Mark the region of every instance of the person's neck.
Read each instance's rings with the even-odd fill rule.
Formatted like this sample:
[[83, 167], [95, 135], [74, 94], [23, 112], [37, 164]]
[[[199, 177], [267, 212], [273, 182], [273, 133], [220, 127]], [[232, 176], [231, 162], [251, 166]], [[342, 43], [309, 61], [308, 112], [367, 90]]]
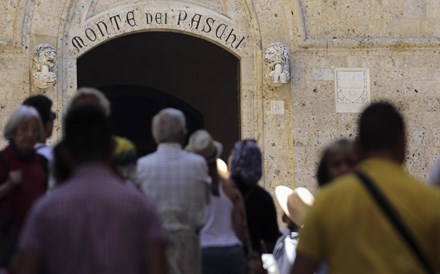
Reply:
[[25, 151], [17, 147], [16, 143], [12, 141], [11, 140], [10, 145], [13, 151], [17, 154], [20, 159], [25, 160], [33, 158], [34, 154], [35, 156], [35, 152], [33, 149], [28, 151]]
[[364, 159], [373, 159], [371, 158], [387, 160], [394, 162], [398, 164], [403, 164], [404, 160], [404, 156], [399, 155], [396, 153], [391, 152], [387, 151], [382, 151], [378, 152], [372, 152], [368, 153]]
[[241, 179], [240, 177], [231, 177], [231, 178], [235, 183], [237, 187], [243, 196], [244, 195], [250, 190], [250, 187], [245, 184]]
[[181, 148], [184, 147], [180, 144], [182, 143], [176, 142], [160, 142], [158, 146], [174, 146], [178, 147], [177, 146]]
[[52, 133], [47, 131], [44, 131], [42, 135], [42, 136], [39, 141], [40, 143], [44, 143], [45, 144], [48, 139], [52, 136]]
[[72, 163], [73, 167], [71, 168], [75, 169], [81, 166], [84, 166], [90, 164], [97, 164], [109, 167], [110, 169], [112, 166], [112, 165], [110, 161], [101, 159], [88, 159], [90, 160], [79, 161], [75, 161]]
[[297, 232], [299, 231], [299, 227], [293, 223], [289, 223], [291, 224], [287, 224], [289, 225], [287, 226], [290, 232]]

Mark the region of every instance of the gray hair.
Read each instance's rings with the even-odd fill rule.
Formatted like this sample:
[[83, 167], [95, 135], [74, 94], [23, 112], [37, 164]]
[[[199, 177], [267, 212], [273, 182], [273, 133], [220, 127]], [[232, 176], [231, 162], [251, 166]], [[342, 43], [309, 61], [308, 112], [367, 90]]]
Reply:
[[78, 89], [76, 94], [73, 97], [70, 102], [68, 109], [68, 111], [70, 111], [78, 99], [82, 97], [93, 96], [97, 98], [98, 100], [99, 105], [103, 110], [106, 116], [109, 116], [111, 112], [110, 107], [110, 102], [104, 94], [99, 90], [95, 88], [89, 87], [83, 87]]
[[186, 120], [184, 115], [182, 111], [172, 108], [167, 108], [162, 110], [157, 114], [154, 117], [152, 121], [152, 131], [154, 139], [157, 143], [180, 142], [182, 131], [186, 134]]
[[41, 119], [36, 109], [33, 107], [22, 105], [13, 111], [8, 120], [5, 126], [3, 135], [8, 141], [12, 140], [15, 134], [17, 129], [21, 124], [30, 119], [35, 118], [38, 120], [39, 130], [39, 139], [43, 135], [44, 129]]

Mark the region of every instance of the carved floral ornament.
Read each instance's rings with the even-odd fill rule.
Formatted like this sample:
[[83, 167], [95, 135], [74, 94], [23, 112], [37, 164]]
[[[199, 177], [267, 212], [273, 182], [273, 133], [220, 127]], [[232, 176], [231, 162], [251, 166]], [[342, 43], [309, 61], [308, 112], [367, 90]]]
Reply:
[[54, 69], [57, 59], [57, 54], [55, 48], [48, 44], [39, 44], [36, 48], [34, 53], [32, 65], [32, 76], [33, 82], [36, 87], [40, 89], [46, 89], [55, 85], [56, 83], [56, 72], [55, 74]]
[[265, 52], [264, 58], [266, 65], [266, 79], [271, 86], [278, 87], [288, 83], [290, 79], [290, 69], [289, 60], [288, 49], [283, 43], [279, 42], [272, 42], [267, 48]]

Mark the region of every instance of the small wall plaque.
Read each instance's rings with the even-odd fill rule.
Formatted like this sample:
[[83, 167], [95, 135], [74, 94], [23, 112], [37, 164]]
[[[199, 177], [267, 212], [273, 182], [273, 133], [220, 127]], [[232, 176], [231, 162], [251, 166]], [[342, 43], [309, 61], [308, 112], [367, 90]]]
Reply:
[[270, 104], [270, 114], [279, 115], [283, 115], [284, 113], [284, 101], [271, 101]]
[[366, 105], [370, 103], [370, 85], [369, 68], [336, 68], [335, 71], [336, 107], [336, 112], [349, 113], [360, 113]]

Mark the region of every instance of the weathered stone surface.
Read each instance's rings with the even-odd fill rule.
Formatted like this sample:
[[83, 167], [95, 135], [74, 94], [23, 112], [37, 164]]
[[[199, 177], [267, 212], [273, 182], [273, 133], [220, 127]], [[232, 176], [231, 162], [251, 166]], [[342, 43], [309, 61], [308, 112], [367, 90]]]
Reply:
[[14, 36], [14, 32], [16, 16], [18, 15], [18, 11], [17, 7], [18, 3], [17, 4], [18, 0], [14, 0], [16, 1], [1, 1], [0, 4], [0, 41], [5, 41], [12, 40]]
[[[33, 49], [40, 43], [49, 43], [57, 50], [59, 60], [56, 67], [57, 85], [48, 91], [60, 116], [75, 92], [77, 83], [76, 58], [111, 39], [145, 31], [173, 31], [201, 38], [222, 47], [240, 59], [240, 103], [241, 134], [243, 138], [256, 138], [264, 151], [265, 177], [262, 184], [271, 190], [278, 184], [305, 186], [314, 190], [316, 167], [322, 148], [337, 137], [355, 137], [358, 113], [336, 113], [335, 68], [350, 69], [368, 69], [371, 101], [388, 100], [396, 104], [406, 117], [409, 143], [407, 165], [410, 172], [420, 178], [424, 178], [440, 149], [440, 54], [437, 37], [440, 33], [439, 0], [381, 0], [360, 2], [355, 0], [292, 1], [270, 0], [184, 0], [180, 1], [138, 0], [22, 0], [0, 1], [0, 131], [12, 109], [31, 93], [30, 82], [30, 67]], [[264, 51], [273, 42], [280, 41], [289, 49], [291, 79], [289, 84], [274, 88], [265, 81]], [[271, 112], [272, 101], [284, 101], [284, 112], [276, 115]], [[57, 123], [54, 143], [61, 133], [60, 118]]]

